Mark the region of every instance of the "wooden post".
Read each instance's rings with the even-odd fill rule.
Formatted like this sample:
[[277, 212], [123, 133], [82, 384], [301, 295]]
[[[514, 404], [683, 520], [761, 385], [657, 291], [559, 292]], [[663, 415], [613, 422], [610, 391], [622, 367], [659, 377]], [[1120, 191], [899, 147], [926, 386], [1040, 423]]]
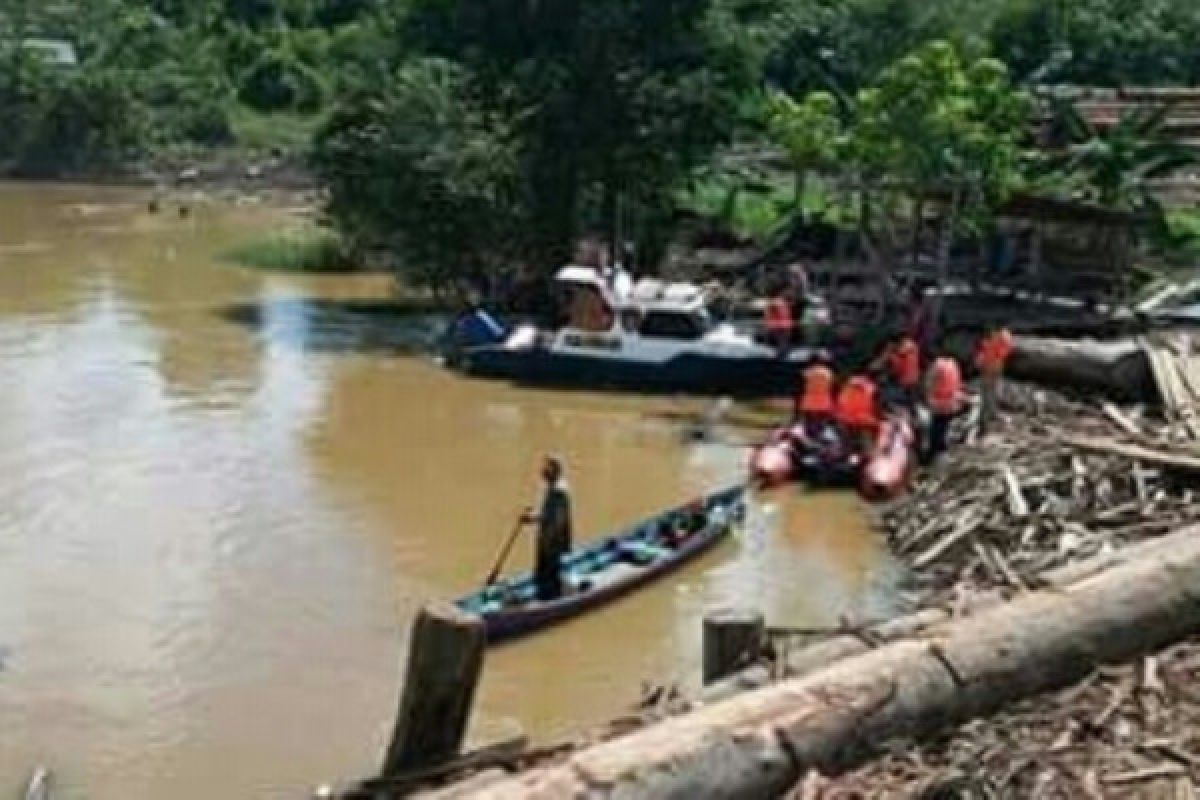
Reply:
[[404, 684], [392, 740], [388, 749], [382, 774], [386, 778], [411, 770], [432, 767], [458, 756], [464, 738], [473, 698], [482, 669], [486, 642], [485, 628], [481, 620], [452, 606], [440, 603], [427, 606], [420, 611], [414, 623]]
[[756, 612], [729, 610], [721, 610], [706, 614], [703, 624], [703, 684], [708, 685], [744, 667], [759, 657], [764, 644], [765, 626], [763, 615]]

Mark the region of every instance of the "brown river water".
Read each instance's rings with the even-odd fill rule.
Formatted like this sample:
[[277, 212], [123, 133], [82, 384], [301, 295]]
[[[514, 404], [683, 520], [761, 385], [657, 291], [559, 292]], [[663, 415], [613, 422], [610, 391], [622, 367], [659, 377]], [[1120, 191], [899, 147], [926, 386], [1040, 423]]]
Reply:
[[[243, 269], [220, 258], [232, 246], [294, 222], [286, 209], [197, 201], [185, 217], [170, 203], [153, 215], [141, 190], [0, 184], [0, 796], [15, 796], [35, 764], [53, 768], [58, 798], [302, 797], [315, 784], [366, 775], [377, 765], [394, 713], [409, 621], [421, 602], [459, 595], [482, 580], [516, 512], [535, 498], [538, 456], [550, 450], [566, 457], [582, 540], [739, 478], [746, 451], [733, 445], [685, 444], [674, 414], [699, 407], [679, 399], [533, 391], [464, 379], [391, 346], [409, 325], [347, 309], [346, 301], [386, 298], [390, 284], [381, 276], [303, 277]], [[489, 652], [471, 735], [480, 744], [524, 730], [543, 741], [620, 713], [637, 699], [642, 681], [696, 683], [703, 610], [732, 604], [762, 608], [774, 624], [813, 625], [889, 609], [896, 575], [852, 494], [785, 492], [759, 499], [745, 530], [693, 565], [623, 601], [552, 631]], [[528, 566], [530, 542], [522, 542], [510, 567]]]

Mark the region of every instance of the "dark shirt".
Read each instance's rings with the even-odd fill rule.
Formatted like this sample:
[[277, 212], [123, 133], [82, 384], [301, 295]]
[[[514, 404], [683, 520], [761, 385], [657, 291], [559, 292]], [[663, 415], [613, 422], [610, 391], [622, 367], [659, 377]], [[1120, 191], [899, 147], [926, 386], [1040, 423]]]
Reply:
[[562, 555], [570, 550], [572, 533], [570, 498], [566, 488], [561, 485], [550, 487], [546, 490], [538, 517], [538, 540], [537, 545], [539, 554], [554, 555]]

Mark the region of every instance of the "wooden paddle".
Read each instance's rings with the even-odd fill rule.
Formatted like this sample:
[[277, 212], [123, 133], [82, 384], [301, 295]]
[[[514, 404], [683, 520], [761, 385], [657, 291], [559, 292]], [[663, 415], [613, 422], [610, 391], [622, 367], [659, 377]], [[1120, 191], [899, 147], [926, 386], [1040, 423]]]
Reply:
[[508, 557], [520, 531], [524, 528], [527, 523], [525, 514], [523, 512], [518, 519], [500, 552], [484, 584], [485, 587], [490, 586], [495, 583]]

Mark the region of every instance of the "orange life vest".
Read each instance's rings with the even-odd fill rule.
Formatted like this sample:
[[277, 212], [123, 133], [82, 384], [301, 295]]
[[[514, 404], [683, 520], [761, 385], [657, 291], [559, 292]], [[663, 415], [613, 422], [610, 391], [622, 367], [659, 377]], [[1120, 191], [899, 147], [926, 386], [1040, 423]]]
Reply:
[[1001, 329], [983, 338], [979, 345], [976, 357], [976, 365], [982, 372], [996, 374], [1002, 372], [1013, 349], [1013, 339], [1011, 333], [1006, 329]]
[[920, 358], [919, 347], [912, 338], [906, 337], [890, 352], [888, 359], [888, 367], [893, 377], [900, 386], [906, 388], [916, 387], [920, 381]]
[[798, 411], [802, 413], [830, 414], [834, 409], [833, 391], [834, 377], [829, 367], [818, 364], [809, 367], [804, 371], [802, 393], [799, 399]]
[[768, 300], [764, 314], [765, 326], [769, 332], [790, 332], [793, 326], [790, 303], [783, 297], [775, 297]]
[[962, 378], [958, 362], [948, 356], [936, 359], [931, 368], [929, 384], [927, 390], [927, 402], [931, 410], [936, 414], [953, 414], [958, 412], [962, 393]]
[[874, 382], [865, 376], [857, 375], [849, 379], [838, 394], [836, 408], [836, 418], [845, 426], [859, 428], [874, 428], [879, 423], [876, 408], [876, 387]]

